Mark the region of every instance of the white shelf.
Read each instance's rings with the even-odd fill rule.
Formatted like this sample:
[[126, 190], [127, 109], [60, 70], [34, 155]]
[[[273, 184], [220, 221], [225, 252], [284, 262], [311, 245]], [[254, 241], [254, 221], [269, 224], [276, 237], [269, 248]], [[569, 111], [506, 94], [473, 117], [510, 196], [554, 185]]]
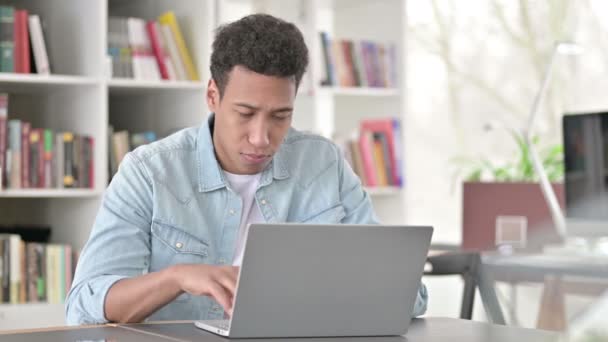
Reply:
[[95, 197], [101, 195], [100, 191], [93, 189], [9, 189], [5, 190], [0, 190], [0, 198], [82, 198]]
[[403, 189], [399, 187], [389, 186], [387, 187], [365, 187], [365, 189], [370, 196], [383, 196], [396, 195], [400, 194], [403, 190]]
[[88, 86], [96, 86], [102, 84], [98, 78], [80, 76], [58, 75], [19, 74], [13, 73], [0, 73], [0, 86], [11, 93], [18, 92], [24, 92], [62, 88], [70, 88]]
[[399, 97], [400, 93], [399, 89], [391, 88], [373, 88], [351, 87], [320, 87], [320, 92], [329, 92], [337, 96], [357, 96], [380, 97]]
[[60, 326], [65, 325], [65, 308], [64, 304], [34, 303], [26, 303], [22, 304], [0, 304], [0, 330], [26, 329], [37, 328], [42, 328], [54, 326]]
[[110, 93], [115, 94], [147, 93], [153, 91], [185, 90], [203, 91], [206, 87], [203, 82], [183, 81], [167, 81], [163, 80], [159, 81], [151, 81], [128, 79], [112, 79], [108, 81]]

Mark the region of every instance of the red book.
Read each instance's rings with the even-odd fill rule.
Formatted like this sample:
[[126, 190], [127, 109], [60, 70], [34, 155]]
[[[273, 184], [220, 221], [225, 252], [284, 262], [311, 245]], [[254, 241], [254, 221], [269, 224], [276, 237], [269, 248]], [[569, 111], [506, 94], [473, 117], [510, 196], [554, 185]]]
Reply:
[[161, 44], [157, 27], [156, 22], [151, 20], [147, 22], [146, 27], [151, 43], [153, 52], [156, 58], [156, 59], [162, 79], [169, 80], [169, 75], [166, 64], [165, 65], [166, 54]]
[[365, 185], [372, 187], [378, 185], [376, 171], [373, 154], [373, 133], [369, 132], [361, 131], [359, 139], [359, 147], [361, 154], [361, 158], [363, 163], [365, 178]]
[[393, 178], [389, 183], [394, 184], [398, 186], [402, 186], [402, 179], [399, 166], [400, 158], [397, 158], [398, 152], [396, 149], [397, 141], [400, 141], [400, 137], [397, 137], [394, 126], [394, 121], [397, 119], [387, 119], [362, 120], [360, 124], [360, 129], [361, 133], [368, 132], [376, 132], [383, 133], [387, 140], [389, 156], [390, 172]]
[[14, 11], [14, 62], [14, 70], [18, 73], [31, 73], [31, 68], [30, 57], [28, 23], [28, 11], [20, 9]]
[[22, 122], [22, 132], [21, 136], [22, 140], [21, 151], [21, 182], [22, 188], [30, 188], [31, 186], [29, 181], [30, 177], [30, 167], [29, 163], [30, 159], [30, 134], [31, 124], [28, 122]]

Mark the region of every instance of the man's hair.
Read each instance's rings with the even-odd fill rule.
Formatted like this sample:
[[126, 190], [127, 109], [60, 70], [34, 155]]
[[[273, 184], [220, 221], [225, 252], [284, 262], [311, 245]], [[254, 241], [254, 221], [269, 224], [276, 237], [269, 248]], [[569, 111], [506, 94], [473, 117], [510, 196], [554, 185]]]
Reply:
[[211, 75], [219, 89], [220, 97], [222, 97], [229, 78], [229, 72], [237, 65], [243, 66], [250, 70], [267, 76], [286, 77], [294, 77], [297, 89], [308, 64], [308, 50], [300, 30], [293, 24], [267, 14], [253, 14], [231, 23], [221, 26], [217, 29], [214, 41], [212, 46], [213, 50], [210, 65]]

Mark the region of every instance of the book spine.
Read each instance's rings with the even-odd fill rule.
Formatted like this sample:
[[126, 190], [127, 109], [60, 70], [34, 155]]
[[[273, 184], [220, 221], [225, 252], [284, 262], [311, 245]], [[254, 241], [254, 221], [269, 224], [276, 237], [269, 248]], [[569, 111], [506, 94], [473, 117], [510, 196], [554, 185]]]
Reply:
[[373, 138], [371, 132], [361, 131], [359, 139], [359, 146], [361, 153], [361, 157], [363, 164], [366, 181], [367, 186], [374, 186], [378, 185], [377, 180], [377, 176], [375, 170], [373, 152]]
[[165, 54], [159, 35], [157, 23], [154, 21], [148, 21], [146, 24], [146, 28], [148, 35], [152, 48], [161, 78], [164, 80], [170, 80], [165, 60]]
[[10, 242], [10, 238], [6, 237], [0, 240], [3, 244], [3, 262], [2, 264], [3, 272], [2, 293], [3, 303], [9, 303], [10, 301]]
[[20, 244], [21, 240], [19, 235], [12, 235], [9, 237], [10, 245], [10, 268], [9, 272], [10, 276], [10, 304], [19, 304], [19, 293], [21, 278], [21, 268], [20, 264], [21, 260], [20, 253]]
[[0, 6], [0, 72], [14, 72], [14, 8], [9, 6]]
[[93, 137], [88, 137], [87, 139], [88, 153], [88, 163], [87, 161], [88, 169], [88, 177], [89, 181], [88, 184], [88, 188], [93, 189], [95, 188], [95, 183], [94, 178], [95, 180], [94, 154], [94, 150], [95, 146]]
[[29, 16], [28, 20], [29, 26], [30, 36], [30, 40], [32, 47], [34, 59], [36, 66], [36, 73], [46, 75], [50, 74], [50, 69], [48, 57], [42, 26], [39, 15], [34, 14]]
[[22, 156], [21, 148], [21, 128], [22, 122], [19, 120], [9, 120], [8, 124], [9, 144], [8, 148], [11, 155], [6, 158], [10, 158], [7, 164], [8, 168], [7, 169], [8, 174], [9, 188], [15, 188], [13, 189], [21, 188], [21, 154]]
[[200, 79], [191, 58], [184, 39], [174, 13], [170, 11], [163, 14], [159, 17], [159, 21], [161, 24], [165, 24], [169, 26], [174, 37], [179, 52], [184, 63], [187, 74], [189, 79], [193, 81], [199, 81]]
[[65, 152], [63, 137], [63, 133], [57, 133], [55, 139], [55, 151], [53, 159], [54, 161], [54, 170], [55, 174], [54, 179], [54, 187], [59, 188], [64, 188], [64, 173], [65, 167], [64, 165], [65, 161], [64, 150]]
[[75, 180], [73, 171], [74, 159], [73, 153], [74, 137], [72, 133], [67, 132], [63, 134], [64, 158], [64, 171], [63, 184], [65, 188], [70, 188], [74, 187]]
[[42, 183], [42, 187], [47, 188], [51, 188], [53, 179], [53, 170], [52, 166], [53, 158], [53, 151], [54, 135], [52, 131], [48, 129], [43, 130], [44, 138], [44, 149], [42, 163], [43, 163], [42, 174], [43, 181]]
[[7, 151], [8, 133], [8, 95], [4, 93], [0, 93], [0, 190], [7, 186], [8, 182]]
[[21, 158], [21, 184], [22, 188], [31, 188], [30, 179], [30, 136], [31, 124], [28, 122], [22, 122], [21, 127], [22, 131], [21, 138], [22, 139], [21, 148], [22, 153]]
[[28, 19], [28, 10], [19, 9], [14, 11], [14, 32], [15, 50], [14, 54], [15, 72], [20, 73], [31, 73], [31, 68], [29, 46]]
[[175, 70], [176, 78], [178, 80], [187, 80], [188, 78], [186, 72], [185, 67], [180, 55], [172, 32], [170, 27], [166, 25], [161, 25], [160, 28], [166, 44], [172, 64]]

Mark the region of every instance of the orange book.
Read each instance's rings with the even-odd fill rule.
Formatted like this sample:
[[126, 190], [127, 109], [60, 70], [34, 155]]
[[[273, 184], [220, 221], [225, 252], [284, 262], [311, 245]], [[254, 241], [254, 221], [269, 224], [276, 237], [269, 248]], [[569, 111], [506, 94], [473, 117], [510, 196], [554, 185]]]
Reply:
[[374, 166], [378, 180], [378, 186], [388, 186], [388, 180], [386, 176], [386, 169], [382, 144], [379, 140], [373, 140], [373, 152]]

